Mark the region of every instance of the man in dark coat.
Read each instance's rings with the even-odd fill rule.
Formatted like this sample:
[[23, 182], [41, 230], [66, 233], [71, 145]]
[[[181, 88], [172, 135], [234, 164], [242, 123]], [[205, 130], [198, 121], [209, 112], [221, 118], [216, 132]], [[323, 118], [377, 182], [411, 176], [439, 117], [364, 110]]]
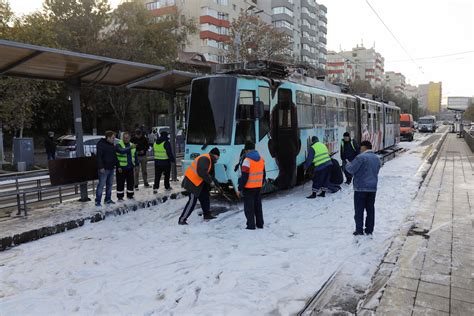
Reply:
[[154, 183], [153, 188], [155, 194], [159, 188], [161, 179], [161, 175], [164, 174], [164, 182], [165, 190], [171, 190], [170, 182], [170, 178], [171, 164], [176, 162], [171, 146], [168, 136], [168, 132], [162, 131], [160, 134], [160, 136], [153, 145], [154, 156], [155, 174], [155, 179]]
[[186, 171], [182, 184], [182, 186], [189, 194], [189, 199], [179, 219], [178, 223], [181, 225], [187, 225], [187, 220], [193, 211], [198, 199], [200, 203], [203, 211], [203, 218], [207, 220], [215, 218], [210, 212], [210, 189], [214, 184], [214, 166], [219, 158], [220, 152], [218, 148], [214, 148], [207, 154], [203, 154], [196, 158]]
[[342, 163], [342, 168], [346, 177], [346, 184], [350, 185], [352, 180], [352, 176], [345, 168], [346, 164], [353, 161], [360, 151], [359, 147], [356, 141], [350, 138], [350, 132], [345, 132], [341, 141], [340, 150], [341, 159]]
[[48, 160], [53, 160], [55, 159], [56, 149], [56, 142], [54, 138], [54, 132], [50, 131], [49, 133], [48, 131], [48, 137], [45, 138], [45, 142], [44, 142]]
[[137, 153], [138, 161], [136, 166], [134, 170], [134, 179], [135, 189], [138, 190], [140, 169], [141, 169], [143, 179], [145, 187], [149, 187], [147, 175], [147, 153], [150, 146], [148, 142], [141, 129], [137, 129], [135, 132], [135, 136], [131, 138], [131, 143], [135, 144]]
[[99, 179], [96, 191], [96, 198], [95, 200], [96, 206], [101, 206], [102, 195], [104, 187], [106, 187], [105, 204], [114, 204], [111, 198], [114, 174], [114, 170], [117, 164], [117, 159], [114, 142], [115, 142], [115, 133], [112, 131], [105, 131], [105, 138], [102, 138], [97, 144], [97, 151], [96, 157], [97, 161], [98, 177]]

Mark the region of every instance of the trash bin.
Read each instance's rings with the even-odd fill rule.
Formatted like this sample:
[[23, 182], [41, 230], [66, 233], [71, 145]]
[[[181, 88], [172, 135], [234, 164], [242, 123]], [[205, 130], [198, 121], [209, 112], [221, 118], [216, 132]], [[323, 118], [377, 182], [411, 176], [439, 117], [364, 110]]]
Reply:
[[22, 172], [26, 171], [26, 162], [17, 162], [17, 170], [18, 172]]

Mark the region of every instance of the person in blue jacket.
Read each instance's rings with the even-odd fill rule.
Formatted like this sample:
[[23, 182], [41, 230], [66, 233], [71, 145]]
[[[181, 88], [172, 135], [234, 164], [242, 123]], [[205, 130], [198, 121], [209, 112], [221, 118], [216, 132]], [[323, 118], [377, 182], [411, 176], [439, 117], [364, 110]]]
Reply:
[[[361, 144], [361, 153], [351, 162], [346, 165], [346, 170], [353, 175], [354, 179], [353, 185], [354, 187], [354, 199], [355, 215], [354, 217], [356, 228], [353, 234], [356, 235], [363, 235], [365, 231], [365, 234], [372, 235], [374, 229], [375, 217], [375, 202], [378, 180], [378, 174], [381, 167], [381, 162], [379, 158], [372, 150], [372, 145], [370, 141], [363, 141]], [[364, 219], [364, 210], [366, 211], [365, 230], [363, 229]]]

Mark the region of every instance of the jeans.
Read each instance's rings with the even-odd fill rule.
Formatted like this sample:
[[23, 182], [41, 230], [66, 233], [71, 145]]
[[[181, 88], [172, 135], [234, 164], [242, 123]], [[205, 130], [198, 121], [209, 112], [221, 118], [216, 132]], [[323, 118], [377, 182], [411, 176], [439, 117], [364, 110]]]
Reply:
[[135, 186], [138, 186], [139, 182], [139, 178], [140, 170], [141, 168], [141, 171], [143, 179], [145, 185], [148, 184], [147, 171], [147, 156], [145, 155], [141, 156], [138, 156], [138, 160], [139, 164], [135, 167], [134, 172], [134, 180]]
[[102, 174], [99, 170], [98, 175], [99, 179], [96, 191], [96, 198], [95, 202], [97, 203], [101, 203], [103, 190], [105, 185], [106, 189], [105, 202], [109, 201], [111, 200], [112, 190], [114, 175], [114, 171], [113, 169], [109, 170], [106, 169]]
[[363, 228], [364, 224], [364, 210], [366, 211], [365, 228], [365, 234], [372, 234], [374, 229], [375, 213], [375, 209], [374, 205], [376, 196], [376, 192], [372, 192], [354, 191], [354, 203], [355, 213], [354, 218], [356, 226], [356, 232], [360, 233], [364, 232]]
[[347, 161], [343, 161], [342, 165], [342, 169], [344, 174], [346, 178], [346, 182], [349, 183], [353, 182], [352, 181], [352, 177], [353, 178], [352, 174], [348, 172], [345, 168], [347, 164]]

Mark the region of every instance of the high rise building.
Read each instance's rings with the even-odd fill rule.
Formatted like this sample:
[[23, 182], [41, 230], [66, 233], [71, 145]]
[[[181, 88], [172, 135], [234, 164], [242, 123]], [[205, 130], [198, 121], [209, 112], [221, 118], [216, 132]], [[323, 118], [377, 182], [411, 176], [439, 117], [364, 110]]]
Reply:
[[355, 80], [361, 80], [368, 81], [372, 87], [380, 86], [384, 78], [384, 59], [380, 53], [376, 52], [374, 48], [367, 49], [362, 46], [358, 46], [349, 51], [343, 51], [337, 54], [343, 57], [352, 62], [355, 66]]
[[326, 72], [329, 80], [334, 83], [338, 83], [349, 84], [355, 80], [355, 64], [351, 61], [335, 52], [331, 51], [328, 51], [327, 56]]
[[224, 57], [226, 46], [225, 42], [229, 39], [229, 31], [231, 22], [238, 17], [241, 11], [245, 11], [256, 14], [265, 22], [272, 23], [280, 31], [289, 35], [292, 40], [292, 56], [295, 61], [306, 62], [316, 67], [324, 69], [326, 64], [327, 7], [317, 4], [315, 0], [134, 0], [144, 2], [148, 10], [158, 18], [168, 14], [180, 14], [197, 21], [200, 33], [189, 36], [187, 45], [181, 49], [188, 52], [198, 52], [204, 55], [208, 61], [219, 63], [226, 62]]
[[442, 90], [442, 82], [434, 83], [436, 82], [430, 82], [427, 84], [423, 84], [418, 86], [419, 93], [418, 100], [421, 107], [427, 110], [432, 113], [439, 113], [441, 108]]
[[419, 91], [417, 86], [409, 85], [411, 84], [406, 84], [405, 89], [405, 95], [409, 98], [418, 98]]
[[385, 86], [391, 89], [393, 93], [400, 94], [404, 94], [405, 92], [405, 77], [403, 74], [396, 72], [391, 71], [387, 71], [384, 76], [385, 76], [384, 82]]
[[290, 36], [292, 40], [293, 50], [292, 56], [295, 61], [305, 62], [321, 69], [326, 69], [326, 58], [327, 52], [326, 48], [327, 40], [327, 10], [326, 6], [319, 4], [314, 0], [268, 0], [264, 1], [258, 1], [258, 5], [265, 9], [263, 6], [267, 3], [271, 1], [271, 10], [272, 22], [277, 29]]

